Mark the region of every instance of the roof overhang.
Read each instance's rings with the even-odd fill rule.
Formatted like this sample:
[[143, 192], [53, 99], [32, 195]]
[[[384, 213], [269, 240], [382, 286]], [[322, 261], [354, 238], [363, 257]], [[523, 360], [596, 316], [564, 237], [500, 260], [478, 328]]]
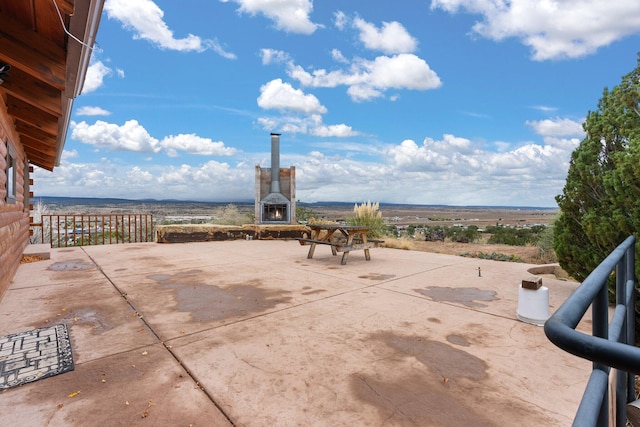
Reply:
[[0, 95], [4, 101], [9, 116], [15, 126], [15, 130], [29, 162], [45, 169], [50, 170], [59, 165], [69, 125], [74, 99], [81, 93], [100, 21], [104, 0], [0, 0], [0, 62], [7, 63], [12, 67], [0, 88]]

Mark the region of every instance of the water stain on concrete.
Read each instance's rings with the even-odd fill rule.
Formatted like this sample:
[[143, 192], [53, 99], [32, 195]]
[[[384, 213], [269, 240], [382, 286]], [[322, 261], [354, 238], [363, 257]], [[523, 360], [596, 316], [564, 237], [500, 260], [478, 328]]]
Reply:
[[492, 290], [482, 290], [474, 287], [464, 288], [439, 287], [432, 286], [424, 289], [414, 289], [414, 291], [428, 297], [437, 302], [448, 302], [459, 303], [469, 307], [477, 308], [480, 307], [487, 307], [487, 305], [476, 301], [493, 301], [498, 299], [496, 296], [496, 292]]
[[[376, 367], [370, 367], [362, 372], [352, 374], [350, 378], [350, 389], [356, 398], [376, 408], [385, 425], [412, 426], [452, 425], [495, 426], [506, 425], [505, 420], [528, 420], [522, 425], [550, 425], [550, 418], [536, 406], [525, 401], [518, 403], [504, 399], [500, 393], [486, 394], [486, 381], [490, 381], [488, 365], [482, 360], [466, 351], [445, 343], [418, 336], [401, 335], [393, 332], [380, 332], [370, 335], [368, 342], [380, 345], [394, 353], [376, 361]], [[411, 374], [396, 376], [393, 366], [406, 359], [413, 359], [423, 364], [427, 369], [415, 368]], [[447, 340], [462, 344], [466, 341], [462, 336], [450, 335]]]
[[381, 281], [384, 280], [388, 280], [393, 278], [397, 276], [390, 274], [372, 273], [370, 273], [366, 275], [357, 276], [360, 278], [364, 279], [377, 280]]
[[488, 366], [484, 361], [469, 353], [447, 344], [431, 340], [425, 337], [402, 335], [391, 332], [379, 332], [371, 335], [371, 342], [379, 342], [394, 353], [388, 360], [414, 359], [423, 364], [428, 370], [415, 369], [414, 374], [386, 380], [379, 375], [360, 373], [353, 374], [350, 380], [350, 388], [357, 398], [374, 406], [389, 425], [421, 426], [426, 425], [461, 425], [490, 426], [494, 424], [481, 413], [473, 409], [474, 398], [468, 388], [462, 394], [459, 387], [451, 386], [457, 381], [468, 379], [475, 383], [486, 379]]
[[72, 340], [76, 332], [76, 328], [82, 328], [94, 335], [100, 335], [108, 332], [122, 324], [125, 317], [124, 323], [129, 320], [128, 312], [121, 310], [119, 306], [113, 304], [112, 298], [118, 298], [108, 286], [92, 286], [93, 292], [85, 293], [82, 284], [73, 286], [62, 286], [50, 287], [47, 291], [36, 297], [34, 302], [39, 301], [34, 307], [45, 326], [55, 323], [65, 323], [70, 329]]
[[385, 381], [375, 376], [363, 374], [353, 374], [350, 380], [350, 388], [357, 398], [375, 407], [384, 421], [383, 425], [406, 426], [434, 426], [438, 425], [459, 426], [492, 426], [496, 425], [483, 415], [467, 405], [464, 400], [449, 389], [446, 384], [434, 378], [417, 375], [407, 376], [390, 381]]
[[470, 344], [466, 337], [459, 335], [453, 334], [451, 334], [446, 337], [446, 340], [452, 344], [453, 344], [466, 347], [470, 346]]
[[90, 327], [93, 334], [100, 334], [112, 329], [116, 326], [101, 314], [102, 313], [97, 309], [93, 307], [83, 307], [71, 310], [68, 317], [61, 320], [62, 322], [73, 326], [80, 325]]
[[476, 381], [480, 381], [486, 378], [488, 366], [485, 361], [467, 352], [445, 343], [416, 336], [407, 336], [382, 332], [374, 335], [374, 339], [379, 340], [402, 355], [412, 357], [439, 374], [444, 378], [467, 378]]
[[76, 271], [94, 269], [94, 264], [85, 262], [79, 259], [76, 260], [69, 260], [65, 261], [57, 262], [48, 267], [48, 270], [55, 271]]
[[148, 276], [149, 279], [156, 281], [161, 288], [174, 290], [175, 296], [176, 310], [190, 314], [192, 320], [197, 322], [218, 321], [232, 318], [245, 317], [265, 312], [290, 301], [289, 291], [276, 290], [263, 288], [262, 280], [255, 279], [240, 283], [226, 284], [222, 286], [206, 283], [204, 273], [199, 270], [190, 270], [170, 275], [164, 274], [156, 274]]

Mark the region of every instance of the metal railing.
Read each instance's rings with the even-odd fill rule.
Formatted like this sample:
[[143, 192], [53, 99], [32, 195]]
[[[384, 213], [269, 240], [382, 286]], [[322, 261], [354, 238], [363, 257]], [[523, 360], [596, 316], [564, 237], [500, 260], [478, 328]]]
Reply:
[[[617, 426], [625, 426], [627, 419], [627, 404], [635, 399], [635, 375], [640, 375], [640, 348], [635, 346], [635, 288], [634, 237], [630, 236], [611, 253], [583, 282], [545, 323], [544, 330], [549, 340], [562, 349], [575, 355], [593, 362], [593, 368], [582, 399], [573, 422], [573, 426], [609, 426], [609, 374], [612, 367], [616, 370], [615, 385], [615, 421]], [[592, 308], [592, 336], [574, 330], [590, 305]], [[616, 304], [610, 321], [609, 319], [608, 280], [614, 270], [616, 282]]]
[[33, 228], [40, 228], [40, 243], [49, 243], [51, 247], [61, 247], [126, 243], [147, 242], [154, 242], [155, 238], [153, 215], [149, 214], [75, 214], [71, 215], [42, 215], [40, 223], [33, 223], [29, 225]]

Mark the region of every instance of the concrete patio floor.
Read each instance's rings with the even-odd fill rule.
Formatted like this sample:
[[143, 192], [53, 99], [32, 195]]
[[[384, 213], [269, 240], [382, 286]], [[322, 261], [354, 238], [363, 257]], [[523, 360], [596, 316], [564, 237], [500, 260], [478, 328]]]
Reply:
[[[2, 425], [37, 426], [376, 426], [558, 426], [571, 424], [588, 378], [592, 364], [560, 351], [547, 340], [541, 327], [517, 321], [518, 287], [531, 265], [383, 248], [371, 250], [371, 261], [365, 261], [362, 251], [353, 252], [344, 267], [326, 246], [317, 248], [314, 259], [306, 259], [307, 248], [294, 241], [238, 241], [173, 244], [148, 243], [51, 249], [51, 259], [21, 265], [12, 284], [0, 302], [0, 335], [65, 323], [69, 329], [76, 370], [0, 392]], [[551, 313], [577, 287], [576, 283], [544, 278], [544, 285], [549, 288]]]

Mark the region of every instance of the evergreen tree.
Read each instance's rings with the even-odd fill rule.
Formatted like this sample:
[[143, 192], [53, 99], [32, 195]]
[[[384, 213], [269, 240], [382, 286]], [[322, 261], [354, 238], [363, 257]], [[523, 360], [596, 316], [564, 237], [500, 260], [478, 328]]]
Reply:
[[[605, 89], [599, 102], [597, 111], [589, 112], [583, 127], [587, 134], [585, 138], [572, 154], [566, 183], [562, 193], [555, 198], [561, 211], [554, 225], [554, 247], [560, 265], [573, 277], [581, 281], [618, 245], [628, 236], [639, 232], [640, 223], [640, 53], [637, 68], [622, 78], [622, 83], [611, 90]], [[640, 250], [636, 249], [636, 276], [640, 271]]]

